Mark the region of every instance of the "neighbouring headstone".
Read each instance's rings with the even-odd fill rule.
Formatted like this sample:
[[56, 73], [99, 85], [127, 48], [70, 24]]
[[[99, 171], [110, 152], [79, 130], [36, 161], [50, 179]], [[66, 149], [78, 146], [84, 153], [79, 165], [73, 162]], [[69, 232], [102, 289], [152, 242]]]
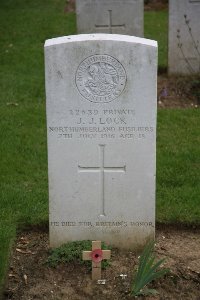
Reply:
[[150, 40], [122, 35], [98, 34], [89, 34], [63, 37], [47, 40], [45, 44], [45, 62], [47, 109], [48, 157], [50, 212], [50, 243], [52, 247], [58, 246], [68, 241], [81, 240], [101, 240], [118, 247], [135, 249], [141, 247], [150, 239], [154, 239], [155, 223], [155, 201], [156, 115], [157, 43]]
[[143, 30], [144, 0], [76, 0], [76, 9], [77, 27], [78, 33], [109, 33], [120, 34], [133, 35], [141, 37], [143, 36]]
[[168, 62], [169, 74], [181, 74], [185, 75], [189, 74], [200, 74], [200, 0], [169, 0], [169, 37], [168, 58]]

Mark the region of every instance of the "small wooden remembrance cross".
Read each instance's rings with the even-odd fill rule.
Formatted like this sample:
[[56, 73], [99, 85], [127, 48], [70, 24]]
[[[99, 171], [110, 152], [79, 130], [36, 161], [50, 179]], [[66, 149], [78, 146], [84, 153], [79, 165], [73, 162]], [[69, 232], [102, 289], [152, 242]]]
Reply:
[[85, 260], [92, 260], [92, 280], [97, 280], [101, 279], [101, 261], [104, 259], [110, 259], [111, 253], [111, 251], [109, 250], [102, 250], [101, 247], [101, 241], [92, 241], [92, 251], [83, 251], [82, 255], [82, 259]]

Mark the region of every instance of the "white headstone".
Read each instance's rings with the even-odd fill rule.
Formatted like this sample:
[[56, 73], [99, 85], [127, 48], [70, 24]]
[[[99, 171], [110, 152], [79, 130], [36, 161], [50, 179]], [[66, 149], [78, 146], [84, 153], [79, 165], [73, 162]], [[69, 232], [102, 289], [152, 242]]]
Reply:
[[181, 74], [185, 75], [190, 74], [200, 73], [200, 0], [170, 0], [169, 5], [169, 36], [168, 59], [168, 66], [170, 74]]
[[109, 33], [120, 34], [133, 35], [141, 37], [143, 36], [143, 28], [144, 0], [76, 0], [76, 7], [77, 27], [78, 33]]
[[157, 42], [129, 36], [104, 34], [89, 34], [56, 38], [46, 41], [45, 47], [48, 147], [49, 188], [50, 206], [50, 245], [54, 247], [66, 242], [74, 240], [101, 240], [118, 247], [134, 249], [143, 245], [149, 239], [154, 238], [155, 220], [155, 201], [156, 101], [157, 59]]

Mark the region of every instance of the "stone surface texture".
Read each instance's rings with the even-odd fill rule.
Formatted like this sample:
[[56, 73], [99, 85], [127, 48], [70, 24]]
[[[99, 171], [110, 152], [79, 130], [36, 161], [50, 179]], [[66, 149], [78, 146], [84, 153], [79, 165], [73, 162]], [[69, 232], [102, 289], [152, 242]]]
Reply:
[[155, 224], [155, 183], [156, 161], [156, 117], [157, 43], [146, 39], [122, 35], [98, 34], [89, 34], [63, 37], [47, 40], [45, 44], [45, 65], [47, 112], [48, 150], [50, 233], [50, 245], [54, 247], [73, 240], [100, 240], [121, 248], [129, 248], [134, 249], [142, 247], [147, 240], [154, 238]]
[[107, 33], [122, 34], [133, 35], [141, 37], [143, 36], [143, 28], [144, 0], [76, 0], [76, 5], [77, 27], [78, 33]]
[[197, 73], [198, 75], [200, 72], [200, 8], [200, 0], [169, 0], [169, 37], [168, 58], [168, 62], [169, 74], [178, 74], [189, 75]]

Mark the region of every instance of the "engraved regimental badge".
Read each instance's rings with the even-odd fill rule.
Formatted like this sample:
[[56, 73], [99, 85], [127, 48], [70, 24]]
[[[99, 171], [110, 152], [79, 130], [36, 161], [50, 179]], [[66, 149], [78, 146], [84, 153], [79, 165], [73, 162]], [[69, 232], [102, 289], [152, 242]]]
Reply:
[[120, 62], [116, 59], [108, 55], [94, 55], [89, 57], [82, 61], [78, 67], [75, 80], [77, 88], [82, 96], [92, 102], [100, 103], [104, 103], [112, 101], [120, 95], [123, 91], [125, 87], [126, 83], [126, 73], [124, 68]]

